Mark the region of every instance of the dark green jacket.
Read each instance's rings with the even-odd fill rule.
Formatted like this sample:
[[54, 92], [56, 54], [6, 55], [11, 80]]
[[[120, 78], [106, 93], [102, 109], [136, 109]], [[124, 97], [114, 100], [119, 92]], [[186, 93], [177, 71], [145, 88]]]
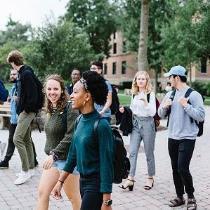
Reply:
[[70, 144], [71, 143], [74, 130], [74, 124], [76, 119], [78, 115], [78, 112], [71, 109], [71, 103], [68, 107], [67, 111], [63, 110], [62, 112], [58, 111], [52, 114], [47, 116], [47, 119], [45, 125], [46, 138], [45, 151], [46, 154], [49, 155], [50, 151], [53, 151], [60, 160], [65, 160], [67, 157], [68, 152]]

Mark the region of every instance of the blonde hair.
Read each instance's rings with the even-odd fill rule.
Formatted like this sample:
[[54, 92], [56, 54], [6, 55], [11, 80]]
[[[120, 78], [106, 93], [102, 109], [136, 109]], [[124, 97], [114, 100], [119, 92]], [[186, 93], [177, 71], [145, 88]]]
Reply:
[[46, 91], [46, 85], [49, 80], [54, 80], [58, 82], [59, 82], [59, 83], [61, 87], [61, 95], [59, 99], [57, 104], [57, 108], [59, 111], [63, 111], [66, 105], [69, 98], [66, 91], [63, 78], [60, 75], [56, 74], [52, 74], [54, 75], [49, 75], [45, 80], [44, 86], [45, 98], [45, 105], [47, 113], [52, 113], [53, 111], [53, 107], [51, 101], [47, 98]]
[[147, 94], [151, 92], [152, 90], [152, 86], [149, 74], [145, 71], [139, 71], [135, 74], [132, 84], [132, 90], [131, 90], [133, 95], [137, 95], [139, 91], [139, 87], [137, 85], [137, 81], [136, 81], [138, 76], [140, 75], [144, 75], [146, 79], [146, 83], [145, 92]]

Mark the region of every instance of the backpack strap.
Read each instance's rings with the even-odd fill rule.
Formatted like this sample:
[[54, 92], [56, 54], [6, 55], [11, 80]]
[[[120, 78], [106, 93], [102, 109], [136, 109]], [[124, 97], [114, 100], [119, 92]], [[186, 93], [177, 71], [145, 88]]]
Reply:
[[[189, 88], [186, 92], [184, 97], [187, 98], [190, 96], [191, 92], [195, 91], [193, 90], [195, 89]], [[193, 124], [193, 120], [194, 121], [192, 117], [190, 117], [191, 124], [192, 122]], [[188, 99], [188, 103], [191, 104], [189, 100]]]
[[192, 91], [193, 93], [194, 89], [190, 88], [189, 88], [186, 92], [184, 97], [187, 98], [188, 98]]
[[[169, 100], [170, 98], [172, 102], [173, 101], [176, 93], [176, 89], [174, 89], [171, 94], [169, 98]], [[169, 124], [169, 120], [171, 112], [171, 106], [170, 106], [167, 113], [168, 117], [167, 122], [167, 128]]]
[[148, 93], [147, 96], [147, 101], [149, 104], [150, 98], [150, 93]]

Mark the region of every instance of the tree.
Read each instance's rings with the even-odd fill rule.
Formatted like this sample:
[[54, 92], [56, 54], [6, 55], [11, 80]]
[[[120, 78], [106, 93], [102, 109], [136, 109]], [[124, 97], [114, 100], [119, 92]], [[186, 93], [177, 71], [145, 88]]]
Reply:
[[70, 21], [65, 21], [61, 22], [57, 25], [49, 23], [44, 27], [39, 29], [37, 33], [37, 38], [33, 40], [34, 41], [23, 50], [28, 53], [26, 53], [26, 58], [28, 62], [38, 70], [40, 75], [42, 76], [53, 73], [58, 73], [62, 75], [65, 79], [69, 79], [70, 72], [73, 68], [77, 67], [81, 70], [86, 70], [89, 68], [90, 62], [94, 58], [94, 54], [89, 42], [87, 34], [80, 28]]
[[193, 63], [197, 63], [201, 59], [207, 59], [210, 54], [210, 47], [209, 42], [210, 34], [209, 24], [210, 16], [209, 9], [209, 4], [201, 0], [194, 0], [188, 1], [182, 3], [181, 5], [179, 4], [174, 5], [176, 13], [170, 23], [163, 28], [162, 33], [162, 37], [165, 48], [164, 62], [165, 66], [168, 66], [180, 64], [188, 67], [190, 74], [190, 82], [191, 80], [191, 67]]
[[6, 64], [6, 60], [8, 53], [12, 50], [17, 49], [21, 51], [28, 43], [31, 38], [32, 40], [33, 35], [33, 31], [30, 25], [24, 25], [17, 21], [12, 20], [10, 17], [6, 26], [6, 30], [2, 31], [0, 31], [0, 67], [1, 79], [7, 80], [5, 79], [7, 79], [9, 75], [9, 70], [8, 72], [9, 67], [7, 63]]
[[148, 68], [147, 50], [148, 31], [148, 27], [149, 23], [148, 24], [149, 16], [149, 5], [150, 1], [148, 0], [141, 0], [141, 10], [140, 27], [139, 40], [138, 57], [138, 68], [139, 72], [141, 70], [148, 71], [149, 67]]
[[71, 20], [75, 23], [81, 28], [85, 30], [89, 37], [89, 41], [93, 49], [96, 54], [100, 54], [108, 56], [110, 48], [109, 43], [111, 34], [116, 31], [116, 24], [115, 15], [116, 11], [114, 6], [107, 0], [79, 0], [81, 1], [75, 0], [70, 0], [67, 6], [67, 12], [64, 18], [67, 20]]
[[[171, 5], [174, 1], [158, 0], [152, 0], [148, 1], [150, 8], [146, 7], [147, 13], [149, 14], [148, 19], [148, 35], [147, 42], [144, 38], [140, 43], [140, 27], [140, 20], [144, 21], [141, 17], [142, 12], [139, 12], [140, 8], [144, 9], [144, 5], [143, 5], [142, 1], [136, 0], [126, 0], [122, 4], [123, 12], [122, 10], [121, 26], [127, 41], [127, 46], [129, 50], [137, 52], [139, 44], [143, 41], [144, 46], [145, 48], [147, 44], [147, 51], [141, 51], [143, 56], [139, 55], [139, 60], [143, 57], [146, 63], [148, 58], [149, 68], [155, 70], [155, 79], [156, 79], [155, 83], [157, 84], [158, 75], [163, 67], [162, 61], [162, 57], [164, 53], [164, 49], [162, 41], [161, 33], [161, 29], [164, 24], [168, 23], [171, 17], [174, 13], [173, 9]], [[148, 12], [149, 9], [149, 13]]]

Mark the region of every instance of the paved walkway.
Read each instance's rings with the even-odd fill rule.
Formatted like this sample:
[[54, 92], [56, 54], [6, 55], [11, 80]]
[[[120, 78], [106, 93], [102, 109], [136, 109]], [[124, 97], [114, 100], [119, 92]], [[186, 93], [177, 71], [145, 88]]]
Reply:
[[[145, 154], [142, 152], [139, 153], [137, 170], [136, 180], [133, 192], [124, 192], [116, 185], [114, 185], [113, 194], [113, 210], [166, 210], [173, 209], [167, 206], [169, 198], [174, 197], [175, 193], [172, 178], [170, 163], [167, 148], [167, 131], [161, 131], [157, 133], [155, 154], [156, 158], [156, 177], [154, 187], [149, 191], [145, 191], [143, 187], [145, 183], [146, 175], [146, 165]], [[33, 138], [37, 150], [40, 166], [36, 170], [36, 175], [28, 182], [20, 186], [15, 186], [13, 183], [15, 179], [15, 173], [19, 172], [20, 168], [20, 162], [17, 151], [10, 162], [10, 168], [5, 170], [0, 170], [0, 210], [17, 209], [24, 210], [35, 209], [37, 197], [37, 188], [41, 172], [41, 163], [45, 156], [43, 150], [45, 142], [45, 136], [43, 131], [41, 134], [37, 131], [33, 131]], [[206, 109], [207, 113], [206, 114], [207, 117], [204, 130], [205, 131], [203, 136], [197, 140], [193, 158], [192, 160], [191, 169], [194, 179], [195, 188], [196, 190], [195, 194], [198, 204], [198, 210], [210, 210], [210, 117], [210, 107]], [[49, 210], [59, 209], [66, 210], [71, 208], [70, 202], [65, 197], [60, 201], [56, 201], [51, 198]], [[7, 142], [8, 130], [0, 130], [0, 140]], [[183, 207], [173, 208], [179, 210], [186, 209], [186, 206], [182, 206]], [[129, 143], [128, 139], [125, 138], [125, 143]]]

